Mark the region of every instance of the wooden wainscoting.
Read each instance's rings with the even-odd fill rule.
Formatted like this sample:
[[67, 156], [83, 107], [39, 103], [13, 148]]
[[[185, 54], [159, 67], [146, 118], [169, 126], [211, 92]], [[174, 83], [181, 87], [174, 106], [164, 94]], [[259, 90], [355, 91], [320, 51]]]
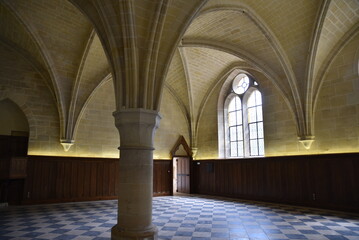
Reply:
[[25, 182], [24, 203], [60, 202], [96, 200], [109, 199], [115, 199], [117, 194], [118, 180], [118, 159], [87, 158], [65, 157], [33, 156], [28, 156], [28, 166], [27, 177]]
[[173, 179], [172, 166], [172, 161], [170, 160], [154, 160], [154, 165], [153, 186], [153, 190], [154, 196], [159, 196], [172, 195], [172, 183]]
[[227, 160], [209, 160], [193, 161], [193, 168], [196, 181], [194, 189], [196, 193], [203, 194], [233, 197], [237, 198], [295, 204], [316, 207], [359, 212], [359, 153], [346, 154], [310, 155], [243, 159]]
[[[23, 202], [25, 204], [61, 202], [84, 201], [96, 200], [117, 199], [117, 191], [119, 174], [118, 171], [118, 159], [96, 158], [63, 157], [35, 156], [29, 156], [28, 161], [27, 176], [25, 183]], [[171, 170], [171, 160], [154, 160], [154, 195], [170, 195], [172, 176], [167, 170]]]

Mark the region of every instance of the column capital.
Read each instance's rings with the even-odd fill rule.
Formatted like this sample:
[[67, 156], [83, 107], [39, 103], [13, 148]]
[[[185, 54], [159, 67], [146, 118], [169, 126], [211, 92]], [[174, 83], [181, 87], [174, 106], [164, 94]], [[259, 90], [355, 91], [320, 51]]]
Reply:
[[115, 124], [120, 134], [120, 142], [121, 144], [120, 149], [144, 149], [153, 150], [153, 142], [155, 130], [158, 128], [161, 117], [158, 111], [150, 110], [139, 108], [132, 108], [128, 109], [122, 109], [113, 113], [115, 120]]

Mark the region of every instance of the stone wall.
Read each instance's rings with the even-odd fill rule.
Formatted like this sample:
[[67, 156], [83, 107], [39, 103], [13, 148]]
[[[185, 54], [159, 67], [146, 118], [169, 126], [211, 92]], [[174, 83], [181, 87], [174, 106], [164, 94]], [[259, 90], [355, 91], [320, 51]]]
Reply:
[[154, 144], [155, 149], [154, 154], [154, 159], [170, 159], [170, 152], [180, 136], [183, 135], [189, 145], [190, 143], [189, 133], [187, 121], [184, 115], [179, 106], [173, 97], [168, 90], [164, 87], [162, 98], [160, 111], [160, 115], [162, 116], [160, 123], [155, 135]]
[[[118, 131], [115, 126], [112, 114], [115, 110], [115, 99], [112, 80], [107, 81], [95, 90], [85, 106], [78, 123], [74, 138], [75, 143], [68, 152], [64, 151], [60, 143], [60, 126], [58, 110], [54, 98], [41, 75], [35, 70], [31, 64], [23, 59], [22, 56], [5, 47], [0, 44], [0, 53], [6, 61], [0, 65], [0, 100], [10, 100], [16, 104], [22, 111], [25, 115], [29, 124], [29, 144], [28, 155], [64, 156], [93, 157], [117, 158], [119, 154], [118, 148], [120, 143]], [[180, 135], [184, 135], [188, 143], [189, 141], [188, 126], [184, 116], [171, 94], [165, 89], [163, 95], [160, 113], [162, 117], [159, 128], [155, 136], [155, 146], [156, 150], [154, 154], [156, 158], [169, 159], [170, 157], [169, 153]], [[6, 132], [11, 135], [11, 130], [7, 129]]]
[[29, 126], [29, 154], [56, 154], [63, 149], [59, 142], [59, 121], [58, 114], [54, 98], [38, 72], [31, 66], [29, 62], [25, 61], [20, 54], [16, 53], [9, 48], [0, 45], [0, 55], [2, 56], [0, 64], [0, 100], [8, 99], [15, 103], [23, 112], [27, 119]]
[[334, 60], [326, 76], [322, 86], [320, 92], [315, 111], [315, 128], [316, 142], [313, 143], [314, 151], [321, 153], [352, 152], [357, 152], [359, 148], [359, 76], [358, 72], [359, 52], [359, 35], [342, 50]]
[[[18, 54], [14, 54], [11, 49], [1, 46], [1, 53], [7, 61], [2, 63], [0, 69], [0, 100], [9, 99], [18, 105], [25, 115], [29, 124], [29, 155], [69, 156], [104, 157], [118, 158], [119, 135], [114, 123], [112, 113], [115, 109], [115, 101], [112, 81], [106, 82], [95, 91], [87, 104], [79, 121], [75, 137], [75, 144], [69, 152], [65, 152], [59, 142], [59, 124], [58, 109], [53, 95], [38, 72]], [[259, 73], [253, 73], [260, 85], [263, 97], [264, 121], [266, 156], [296, 155], [326, 153], [356, 152], [359, 145], [359, 98], [358, 55], [359, 36], [348, 43], [335, 58], [327, 72], [320, 90], [315, 110], [315, 125], [314, 129], [315, 139], [311, 149], [307, 150], [298, 142], [295, 122], [288, 106], [275, 86], [265, 77]], [[158, 159], [170, 159], [169, 153], [179, 136], [183, 135], [190, 145], [190, 135], [187, 120], [175, 99], [165, 87], [163, 93], [160, 112], [162, 119], [155, 136], [155, 146], [154, 157]], [[220, 84], [213, 92], [204, 108], [198, 127], [198, 150], [197, 159], [218, 158], [217, 105]]]
[[[314, 127], [315, 140], [310, 149], [306, 150], [298, 140], [294, 116], [277, 88], [262, 74], [253, 72], [253, 74], [260, 85], [263, 101], [263, 109], [265, 140], [265, 156], [299, 155], [331, 153], [357, 152], [359, 147], [359, 79], [358, 75], [359, 37], [356, 37], [342, 49], [340, 53], [335, 57], [326, 74], [319, 93], [317, 102], [314, 113], [315, 120]], [[217, 108], [217, 102], [221, 85], [212, 94], [206, 106], [199, 125], [198, 142], [198, 149], [197, 159], [218, 158], [218, 149], [217, 120], [216, 116]]]

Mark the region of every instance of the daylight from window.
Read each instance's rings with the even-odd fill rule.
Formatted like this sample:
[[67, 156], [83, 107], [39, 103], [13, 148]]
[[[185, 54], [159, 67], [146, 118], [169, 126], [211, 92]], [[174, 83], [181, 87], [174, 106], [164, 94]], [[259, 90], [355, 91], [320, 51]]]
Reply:
[[227, 132], [228, 136], [226, 143], [228, 145], [229, 153], [228, 153], [230, 157], [241, 157], [260, 156], [264, 156], [264, 134], [263, 125], [262, 102], [262, 96], [258, 88], [259, 87], [258, 83], [245, 74], [241, 73], [234, 78], [232, 84], [232, 88], [233, 92], [229, 95], [229, 99], [227, 108], [225, 108], [227, 112], [228, 128]]

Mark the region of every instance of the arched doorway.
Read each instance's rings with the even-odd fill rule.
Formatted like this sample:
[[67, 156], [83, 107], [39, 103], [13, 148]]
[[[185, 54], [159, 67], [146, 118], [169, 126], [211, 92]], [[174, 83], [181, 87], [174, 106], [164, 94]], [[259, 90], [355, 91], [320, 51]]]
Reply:
[[189, 194], [191, 191], [191, 169], [192, 155], [189, 147], [184, 137], [181, 135], [172, 149], [171, 152], [173, 171], [173, 188], [172, 194]]
[[22, 111], [15, 103], [8, 99], [0, 100], [0, 180], [0, 205], [6, 205], [21, 204], [24, 193], [24, 183], [26, 176], [27, 158], [29, 126], [26, 116]]

